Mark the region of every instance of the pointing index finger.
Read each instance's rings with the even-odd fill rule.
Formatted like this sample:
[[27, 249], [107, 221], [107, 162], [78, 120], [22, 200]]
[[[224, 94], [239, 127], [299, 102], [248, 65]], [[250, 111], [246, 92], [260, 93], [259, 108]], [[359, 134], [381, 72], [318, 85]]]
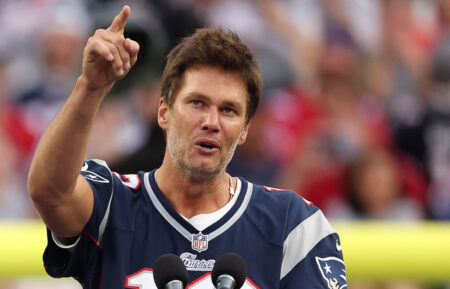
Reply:
[[124, 29], [128, 19], [131, 12], [131, 10], [129, 6], [125, 5], [122, 9], [120, 13], [116, 16], [111, 24], [107, 29], [113, 32], [124, 32]]

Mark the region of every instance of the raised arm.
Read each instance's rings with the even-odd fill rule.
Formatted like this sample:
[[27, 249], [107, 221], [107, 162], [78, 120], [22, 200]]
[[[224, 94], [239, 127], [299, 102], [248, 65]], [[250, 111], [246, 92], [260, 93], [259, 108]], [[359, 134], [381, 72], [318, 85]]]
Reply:
[[136, 62], [139, 49], [138, 43], [130, 39], [124, 39], [124, 29], [131, 11], [128, 6], [124, 6], [107, 29], [100, 29], [88, 40], [84, 49], [82, 73], [77, 80], [74, 89], [63, 107], [44, 133], [36, 150], [28, 176], [28, 190], [31, 198], [40, 215], [48, 227], [58, 236], [67, 238], [79, 235], [89, 219], [94, 205], [93, 192], [86, 180], [80, 176], [80, 170], [86, 153], [86, 149], [90, 131], [101, 102], [117, 80], [122, 79]]

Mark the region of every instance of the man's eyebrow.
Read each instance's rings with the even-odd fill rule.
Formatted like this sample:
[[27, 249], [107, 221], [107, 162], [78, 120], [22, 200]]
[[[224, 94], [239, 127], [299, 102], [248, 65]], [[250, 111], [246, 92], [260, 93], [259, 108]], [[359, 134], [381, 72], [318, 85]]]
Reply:
[[224, 100], [223, 105], [229, 107], [239, 108], [242, 106], [238, 103], [240, 102], [232, 101], [225, 101]]
[[[197, 92], [193, 91], [193, 92], [188, 93], [185, 97], [186, 100], [197, 99], [206, 101], [210, 101], [211, 99], [212, 98], [208, 96], [199, 92]], [[242, 109], [243, 106], [237, 101], [226, 100], [221, 103], [222, 106], [232, 107], [236, 109]]]
[[201, 93], [197, 92], [193, 91], [195, 92], [191, 92], [186, 95], [185, 98], [189, 99], [194, 98], [199, 98], [203, 100], [211, 98]]

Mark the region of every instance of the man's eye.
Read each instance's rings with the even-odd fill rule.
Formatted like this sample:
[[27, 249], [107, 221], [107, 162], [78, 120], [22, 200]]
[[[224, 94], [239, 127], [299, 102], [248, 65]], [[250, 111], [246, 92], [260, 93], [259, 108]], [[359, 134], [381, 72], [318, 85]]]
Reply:
[[224, 112], [228, 114], [232, 114], [236, 112], [235, 111], [233, 108], [227, 107], [223, 109]]
[[194, 106], [199, 106], [203, 103], [199, 100], [193, 100], [192, 103]]

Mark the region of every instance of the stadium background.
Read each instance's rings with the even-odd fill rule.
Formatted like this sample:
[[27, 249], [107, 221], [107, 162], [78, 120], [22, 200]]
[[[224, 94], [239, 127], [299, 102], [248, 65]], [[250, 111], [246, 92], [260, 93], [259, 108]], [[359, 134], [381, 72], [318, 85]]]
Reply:
[[140, 169], [150, 170], [160, 163], [164, 149], [163, 135], [156, 125], [155, 116], [159, 93], [159, 78], [166, 53], [182, 37], [203, 26], [219, 26], [233, 30], [248, 44], [258, 59], [265, 80], [261, 109], [254, 120], [248, 142], [239, 148], [229, 168], [230, 174], [243, 176], [253, 182], [293, 190], [317, 204], [324, 212], [341, 235], [350, 289], [450, 289], [450, 141], [450, 0], [115, 0], [18, 0], [0, 2], [0, 174], [0, 289], [51, 288], [81, 288], [74, 280], [53, 280], [45, 275], [42, 265], [42, 253], [45, 246], [45, 229], [29, 201], [26, 190], [26, 176], [34, 148], [44, 129], [68, 96], [79, 73], [82, 51], [86, 39], [96, 28], [106, 27], [122, 5], [129, 4], [133, 12], [125, 33], [140, 43], [142, 47], [137, 65], [127, 77], [116, 86], [101, 108], [90, 142], [87, 157], [105, 159], [116, 172], [133, 173]]

